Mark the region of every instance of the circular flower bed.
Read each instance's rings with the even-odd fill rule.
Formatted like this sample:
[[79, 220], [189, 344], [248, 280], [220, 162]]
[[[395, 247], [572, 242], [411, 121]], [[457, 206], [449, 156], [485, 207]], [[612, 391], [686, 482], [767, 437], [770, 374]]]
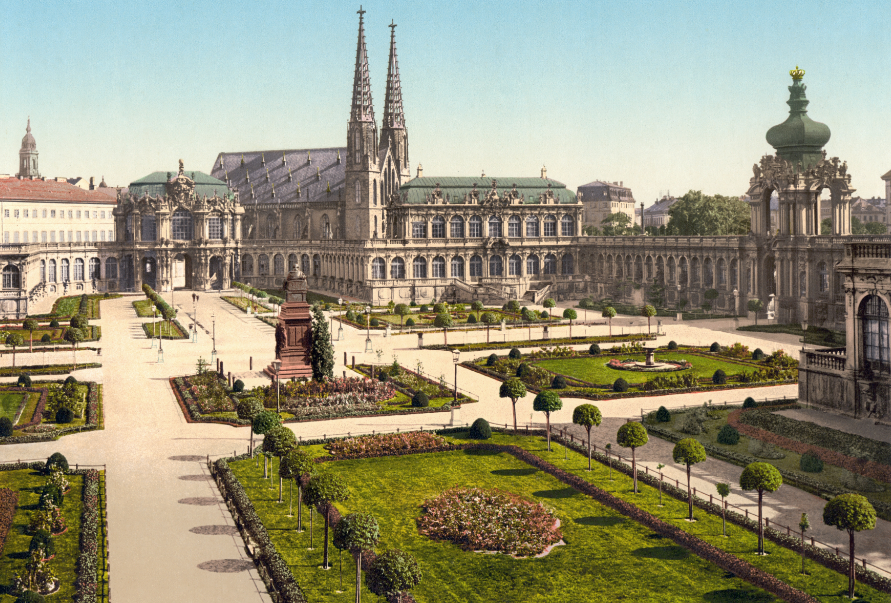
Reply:
[[557, 518], [541, 504], [528, 501], [514, 494], [495, 489], [463, 488], [452, 488], [435, 499], [424, 501], [424, 512], [418, 520], [419, 532], [435, 540], [447, 540], [461, 546], [466, 550], [499, 552], [520, 557], [537, 555], [561, 540], [562, 536]]
[[607, 363], [607, 367], [611, 369], [640, 372], [671, 372], [685, 370], [692, 368], [692, 364], [687, 361], [678, 362], [674, 361], [656, 362], [652, 365], [648, 365], [644, 362], [631, 359], [620, 360], [616, 359], [612, 359]]

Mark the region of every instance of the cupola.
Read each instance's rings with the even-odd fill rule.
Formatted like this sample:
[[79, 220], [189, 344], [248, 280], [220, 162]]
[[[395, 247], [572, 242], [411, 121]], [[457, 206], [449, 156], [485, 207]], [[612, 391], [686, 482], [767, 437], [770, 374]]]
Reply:
[[805, 72], [797, 67], [789, 72], [794, 82], [789, 88], [790, 96], [787, 102], [790, 108], [789, 116], [784, 122], [769, 129], [766, 135], [767, 142], [775, 148], [778, 156], [792, 163], [797, 171], [799, 162], [804, 170], [820, 162], [823, 156], [822, 149], [829, 140], [831, 135], [829, 127], [822, 123], [812, 120], [807, 114], [808, 101], [805, 95], [806, 87], [802, 82]]

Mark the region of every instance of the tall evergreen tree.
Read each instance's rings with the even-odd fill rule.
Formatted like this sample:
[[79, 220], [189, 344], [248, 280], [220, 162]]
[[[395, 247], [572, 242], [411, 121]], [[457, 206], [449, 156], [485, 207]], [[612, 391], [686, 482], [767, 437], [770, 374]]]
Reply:
[[313, 309], [312, 334], [312, 343], [310, 357], [313, 379], [320, 382], [326, 378], [333, 379], [334, 354], [327, 322], [320, 307], [316, 306]]

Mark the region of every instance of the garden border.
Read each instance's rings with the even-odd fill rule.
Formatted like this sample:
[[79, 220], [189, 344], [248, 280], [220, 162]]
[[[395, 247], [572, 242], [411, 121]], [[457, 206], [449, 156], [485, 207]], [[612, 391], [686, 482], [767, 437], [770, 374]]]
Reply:
[[2, 550], [9, 532], [12, 528], [15, 511], [17, 507], [19, 496], [19, 492], [8, 488], [0, 488], [0, 552]]
[[[162, 335], [158, 337], [150, 334], [148, 329], [150, 324], [156, 324], [153, 322], [142, 322], [142, 328], [146, 337], [147, 338], [152, 339], [159, 338], [171, 341], [190, 339], [190, 336], [186, 334], [188, 332], [179, 322], [176, 318], [170, 320], [178, 329], [182, 335], [181, 337], [173, 337], [169, 335], [165, 336]], [[166, 322], [163, 318], [158, 322]]]
[[[56, 440], [63, 436], [82, 432], [95, 430], [104, 428], [101, 413], [101, 403], [99, 394], [100, 386], [97, 382], [78, 382], [88, 386], [86, 411], [86, 419], [85, 424], [73, 427], [58, 429], [54, 431], [35, 434], [30, 434], [0, 438], [0, 444], [17, 444], [42, 442]], [[48, 389], [42, 387], [42, 394], [30, 423], [17, 426], [18, 429], [39, 424], [39, 420], [36, 424], [33, 418], [42, 415], [45, 408]], [[40, 388], [7, 388], [11, 389], [19, 389], [27, 391], [40, 391]], [[56, 383], [63, 383], [61, 380]]]
[[13, 376], [24, 374], [29, 376], [42, 375], [56, 375], [67, 374], [75, 370], [98, 368], [102, 367], [102, 363], [86, 363], [78, 364], [76, 369], [74, 364], [66, 364], [30, 365], [10, 367], [0, 367], [0, 377]]
[[[581, 345], [597, 343], [620, 343], [642, 341], [654, 341], [662, 334], [632, 334], [612, 336], [594, 336], [562, 337], [524, 341], [517, 341], [480, 343], [453, 345], [436, 344], [424, 345], [421, 349], [444, 351], [477, 352], [481, 351], [530, 347], [547, 347], [555, 345]], [[480, 344], [485, 347], [472, 347]]]

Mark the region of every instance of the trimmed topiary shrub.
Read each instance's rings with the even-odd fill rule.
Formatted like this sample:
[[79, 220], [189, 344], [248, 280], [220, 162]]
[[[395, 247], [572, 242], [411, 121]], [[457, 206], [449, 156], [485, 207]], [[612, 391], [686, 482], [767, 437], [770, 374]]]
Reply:
[[53, 328], [58, 328], [60, 325], [59, 321], [55, 319], [53, 319], [50, 323], [50, 327]]
[[715, 353], [720, 351], [721, 347], [719, 343], [717, 342], [713, 342], [710, 347], [710, 352]]
[[78, 383], [77, 379], [73, 376], [69, 376], [64, 380], [64, 385], [76, 384]]
[[628, 382], [622, 378], [617, 378], [614, 383], [612, 388], [614, 392], [627, 392], [629, 387]]
[[567, 385], [565, 377], [562, 375], [556, 375], [552, 381], [551, 387], [554, 389], [566, 389]]
[[492, 433], [488, 421], [482, 418], [479, 418], [475, 420], [470, 429], [470, 437], [474, 439], [486, 440], [491, 438]]
[[61, 424], [65, 424], [70, 423], [73, 419], [74, 415], [73, 411], [69, 408], [62, 407], [58, 409], [56, 413], [55, 418], [56, 423]]
[[757, 403], [755, 402], [754, 398], [750, 397], [747, 397], [744, 402], [742, 407], [746, 409], [751, 408], [755, 408], [757, 407]]
[[726, 373], [721, 369], [717, 369], [714, 374], [712, 378], [713, 384], [722, 385], [727, 383], [727, 378]]
[[592, 355], [600, 355], [601, 353], [601, 349], [599, 345], [595, 343], [590, 346], [589, 350], [589, 354]]
[[673, 340], [671, 340], [668, 344], [667, 346], [668, 350], [677, 350], [678, 348], [678, 344]]
[[516, 376], [521, 379], [531, 377], [531, 369], [527, 363], [521, 363], [518, 367], [516, 372]]
[[355, 313], [351, 310], [348, 310], [345, 315], [345, 317], [348, 321], [352, 321], [354, 322], [356, 321], [356, 317]]
[[29, 554], [41, 548], [44, 552], [44, 558], [51, 558], [55, 553], [55, 547], [50, 531], [41, 529], [42, 530], [37, 530], [31, 540], [29, 547]]
[[756, 361], [760, 361], [764, 359], [765, 358], [765, 354], [764, 353], [760, 348], [757, 348], [753, 351], [752, 356], [752, 360]]
[[11, 436], [13, 432], [13, 428], [12, 423], [9, 417], [5, 417], [0, 418], [0, 437], [6, 437]]
[[441, 314], [443, 313], [448, 312], [448, 308], [446, 304], [442, 303], [436, 303], [433, 307], [433, 312], [436, 314]]
[[819, 473], [823, 471], [824, 464], [821, 458], [809, 453], [803, 453], [800, 459], [800, 467], [802, 471], [813, 473]]
[[379, 370], [376, 376], [379, 381], [382, 382], [387, 382], [389, 379], [389, 375], [387, 371], [382, 369], [383, 370]]
[[549, 313], [546, 311], [541, 311], [540, 313], [540, 317], [544, 319], [548, 318], [549, 317]]
[[41, 337], [40, 342], [45, 343], [50, 343], [51, 341], [51, 336], [46, 333]]
[[475, 315], [471, 313], [470, 315], [469, 313], [467, 320], [467, 324], [475, 324], [477, 323], [477, 319]]
[[497, 355], [493, 353], [488, 357], [486, 362], [486, 366], [494, 366], [497, 361]]
[[415, 322], [414, 319], [410, 318], [409, 318], [405, 321], [405, 325], [409, 327], [411, 327], [415, 326]]
[[671, 415], [667, 408], [663, 406], [660, 406], [656, 413], [656, 420], [661, 423], [666, 423], [671, 421]]
[[233, 392], [238, 393], [243, 392], [244, 390], [244, 382], [239, 379], [234, 382], [233, 387]]
[[725, 424], [719, 431], [717, 437], [718, 443], [726, 445], [736, 445], [739, 441], [740, 435], [737, 429], [730, 425]]
[[429, 406], [429, 398], [425, 393], [421, 392], [416, 392], [412, 398], [412, 406], [420, 408], [427, 407]]
[[519, 359], [523, 356], [522, 355], [519, 349], [515, 347], [510, 350], [510, 351], [508, 355], [510, 359]]
[[426, 305], [421, 305], [420, 308], [420, 312], [422, 313], [426, 313], [430, 311], [429, 307]]
[[375, 327], [379, 326], [379, 320], [376, 318], [371, 318], [370, 321], [370, 325], [371, 327]]
[[45, 471], [48, 475], [52, 467], [57, 467], [61, 468], [65, 472], [67, 472], [69, 468], [69, 465], [65, 456], [58, 452], [51, 455], [47, 460], [45, 466]]
[[32, 383], [31, 376], [24, 374], [19, 376], [17, 381], [17, 385], [21, 387], [31, 387]]

